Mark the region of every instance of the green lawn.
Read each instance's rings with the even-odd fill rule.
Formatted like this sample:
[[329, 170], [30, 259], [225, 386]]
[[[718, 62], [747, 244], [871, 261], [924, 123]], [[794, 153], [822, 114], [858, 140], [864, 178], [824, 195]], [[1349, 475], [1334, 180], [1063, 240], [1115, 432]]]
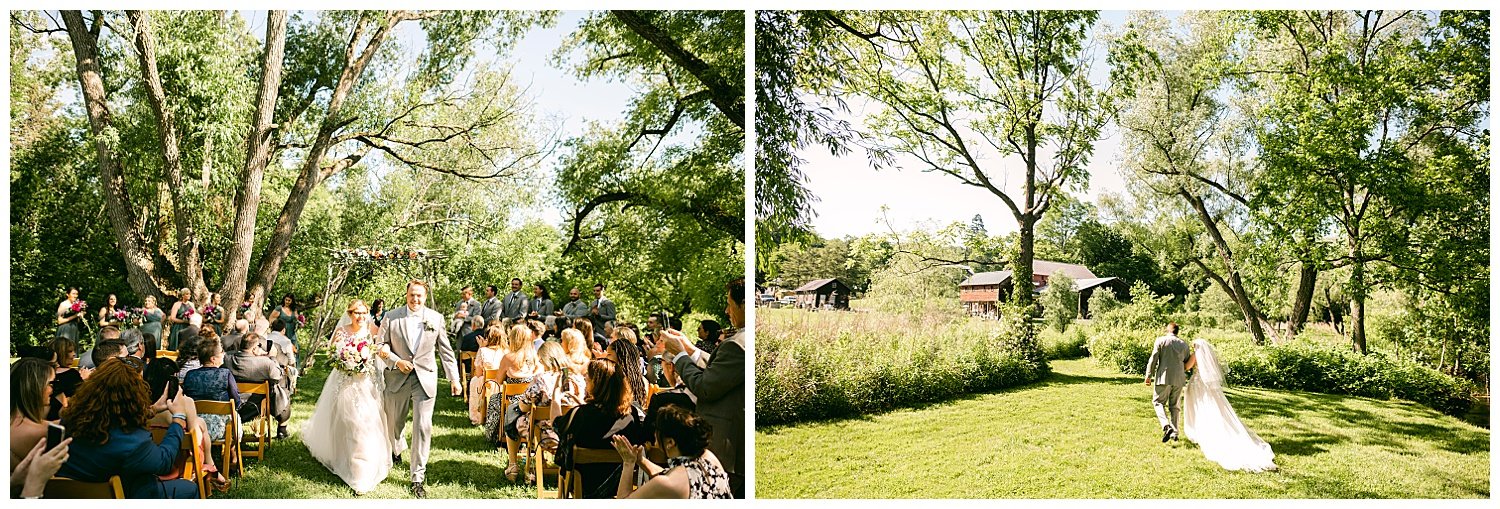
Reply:
[[1188, 441], [1162, 445], [1147, 386], [1138, 378], [1096, 366], [1091, 359], [1052, 361], [1053, 374], [1042, 382], [1002, 392], [972, 395], [947, 402], [858, 418], [757, 429], [755, 492], [761, 498], [1489, 498], [1490, 432], [1414, 403], [1308, 393], [1230, 388], [1227, 395], [1246, 424], [1274, 447], [1279, 472], [1252, 474], [1226, 471], [1208, 460]]
[[[429, 498], [535, 498], [534, 487], [505, 479], [503, 472], [508, 460], [503, 452], [486, 444], [479, 427], [469, 425], [466, 408], [462, 399], [446, 395], [447, 381], [439, 381], [439, 388], [445, 393], [437, 400], [431, 451], [426, 472], [426, 488]], [[248, 468], [243, 476], [235, 479], [230, 493], [218, 497], [241, 498], [354, 498], [352, 490], [311, 456], [300, 437], [300, 426], [311, 414], [328, 372], [326, 367], [318, 366], [301, 378], [298, 389], [293, 397], [293, 416], [289, 428], [293, 435], [289, 439], [273, 442], [263, 463], [247, 460]], [[411, 459], [409, 451], [402, 462], [394, 465], [387, 479], [364, 498], [409, 498], [410, 476], [407, 462]], [[406, 437], [410, 438], [409, 424]]]

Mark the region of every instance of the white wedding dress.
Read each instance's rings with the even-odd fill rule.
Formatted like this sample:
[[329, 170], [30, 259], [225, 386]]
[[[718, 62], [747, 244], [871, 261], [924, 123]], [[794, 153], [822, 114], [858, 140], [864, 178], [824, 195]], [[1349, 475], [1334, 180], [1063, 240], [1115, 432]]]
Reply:
[[[375, 368], [369, 372], [353, 375], [334, 368], [326, 381], [312, 415], [302, 429], [302, 439], [311, 454], [327, 468], [342, 479], [358, 494], [367, 493], [386, 478], [392, 465], [392, 456], [383, 407], [382, 390], [377, 375], [381, 369], [377, 355]], [[334, 345], [350, 336], [343, 327], [335, 331]], [[355, 338], [369, 335], [369, 328], [354, 333]]]
[[1223, 391], [1223, 369], [1211, 344], [1202, 339], [1194, 340], [1196, 363], [1196, 373], [1186, 386], [1183, 419], [1183, 432], [1188, 439], [1197, 444], [1205, 456], [1228, 470], [1255, 472], [1276, 470], [1272, 447], [1246, 427], [1226, 398]]

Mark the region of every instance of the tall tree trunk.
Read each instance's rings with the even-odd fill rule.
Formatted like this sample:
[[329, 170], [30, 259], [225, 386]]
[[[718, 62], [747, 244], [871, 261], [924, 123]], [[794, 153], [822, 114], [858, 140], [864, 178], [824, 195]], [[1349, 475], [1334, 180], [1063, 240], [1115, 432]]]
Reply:
[[1029, 312], [1034, 300], [1032, 294], [1032, 289], [1034, 250], [1034, 221], [1028, 220], [1030, 217], [1023, 217], [1019, 222], [1020, 227], [1019, 238], [1018, 255], [1012, 265], [1012, 275], [1013, 289], [1012, 302]]
[[346, 48], [344, 67], [330, 99], [326, 114], [320, 125], [319, 131], [278, 218], [270, 238], [258, 264], [258, 270], [250, 292], [252, 296], [263, 296], [274, 285], [281, 265], [288, 255], [292, 236], [310, 195], [325, 178], [351, 165], [362, 153], [337, 163], [324, 164], [323, 158], [332, 146], [334, 133], [351, 120], [342, 117], [342, 106], [368, 63], [375, 55], [393, 28], [408, 17], [409, 13], [401, 12], [387, 16], [360, 52], [358, 47], [367, 27], [364, 19], [359, 20]]
[[104, 24], [97, 19], [92, 31], [86, 24], [80, 11], [60, 11], [76, 58], [76, 71], [89, 120], [105, 201], [105, 211], [125, 264], [127, 282], [136, 293], [142, 297], [150, 295], [162, 301], [170, 284], [157, 278], [154, 273], [155, 266], [146, 239], [142, 237], [138, 221], [125, 186], [123, 170], [116, 156], [114, 146], [118, 141], [107, 99], [98, 58], [98, 31]]
[[1245, 323], [1256, 345], [1265, 345], [1265, 333], [1261, 323], [1260, 313], [1249, 297], [1233, 259], [1233, 255], [1218, 226], [1217, 222], [1208, 211], [1203, 199], [1184, 189], [1179, 189], [1178, 193], [1192, 205], [1208, 233], [1225, 267], [1225, 276], [1232, 290], [1231, 294], [1241, 311]]
[[1315, 290], [1316, 282], [1319, 271], [1316, 264], [1308, 261], [1301, 261], [1300, 275], [1289, 322], [1289, 336], [1294, 337], [1301, 332], [1308, 318]]
[[203, 279], [203, 272], [198, 247], [199, 242], [189, 213], [194, 208], [186, 202], [183, 191], [183, 176], [177, 131], [159, 74], [155, 52], [155, 43], [150, 24], [149, 14], [142, 11], [126, 11], [134, 30], [134, 41], [144, 85], [157, 123], [158, 141], [161, 147], [173, 215], [177, 261], [186, 288], [191, 291], [195, 301], [201, 301], [208, 291]]
[[1363, 355], [1368, 353], [1366, 341], [1365, 319], [1366, 309], [1365, 267], [1362, 258], [1363, 254], [1358, 242], [1352, 242], [1350, 254], [1353, 261], [1351, 268], [1351, 302], [1350, 317], [1351, 323], [1350, 334], [1354, 351]]
[[273, 140], [273, 116], [281, 83], [285, 48], [287, 11], [273, 11], [268, 12], [265, 49], [263, 54], [260, 85], [257, 95], [256, 106], [247, 135], [245, 160], [240, 176], [241, 186], [236, 195], [231, 247], [226, 263], [226, 276], [220, 291], [227, 306], [237, 315], [240, 301], [249, 300], [257, 304], [263, 301], [264, 294], [251, 295], [247, 300], [245, 295], [250, 261], [254, 243], [255, 225], [265, 169], [269, 162]]

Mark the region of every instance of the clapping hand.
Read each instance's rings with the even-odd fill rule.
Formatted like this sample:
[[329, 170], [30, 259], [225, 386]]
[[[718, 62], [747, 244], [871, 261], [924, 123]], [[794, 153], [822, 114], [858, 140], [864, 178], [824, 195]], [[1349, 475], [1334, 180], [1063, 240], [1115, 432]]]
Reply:
[[621, 463], [625, 465], [635, 465], [644, 454], [644, 447], [632, 445], [624, 436], [616, 434], [612, 438], [612, 444], [621, 458]]
[[457, 381], [450, 382], [451, 390], [451, 395], [456, 396], [461, 396], [463, 393], [463, 386]]
[[659, 342], [662, 346], [665, 355], [670, 356], [675, 356], [679, 353], [686, 351], [690, 348], [685, 335], [679, 331], [665, 328], [658, 331], [662, 338]]

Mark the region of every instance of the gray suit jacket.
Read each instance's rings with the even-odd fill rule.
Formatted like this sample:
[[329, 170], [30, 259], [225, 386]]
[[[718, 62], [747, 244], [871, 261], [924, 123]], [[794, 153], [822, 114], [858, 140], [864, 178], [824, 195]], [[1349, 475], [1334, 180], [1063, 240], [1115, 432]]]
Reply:
[[706, 367], [700, 367], [688, 356], [683, 356], [676, 360], [674, 365], [680, 377], [697, 400], [697, 412], [713, 426], [710, 448], [729, 472], [745, 473], [745, 458], [743, 453], [746, 441], [745, 434], [746, 390], [744, 385], [745, 373], [745, 333], [741, 331], [720, 345], [709, 360]]
[[1188, 344], [1174, 335], [1166, 335], [1157, 339], [1146, 368], [1146, 375], [1154, 379], [1155, 385], [1167, 385], [1180, 386], [1186, 383], [1185, 365], [1191, 354], [1190, 348]]
[[594, 330], [596, 334], [603, 334], [605, 323], [614, 321], [616, 317], [616, 308], [614, 303], [606, 297], [590, 301], [589, 306], [598, 308], [598, 314], [589, 316], [590, 319], [594, 326]]
[[481, 310], [482, 315], [486, 324], [490, 321], [500, 319], [502, 306], [498, 296], [487, 299], [483, 304]]
[[533, 297], [529, 301], [528, 307], [529, 307], [528, 313], [534, 311], [541, 317], [552, 316], [554, 309], [553, 301], [550, 299], [545, 299]]
[[563, 310], [564, 317], [570, 320], [577, 318], [586, 317], [589, 315], [589, 304], [585, 301], [580, 299], [565, 303]]
[[[377, 342], [388, 347], [396, 358], [413, 362], [414, 368], [411, 374], [405, 374], [396, 368], [394, 361], [388, 362], [385, 377], [387, 391], [398, 390], [407, 376], [416, 375], [424, 393], [433, 398], [437, 393], [437, 364], [440, 357], [447, 379], [456, 381], [460, 378], [453, 349], [446, 339], [443, 317], [436, 311], [424, 307], [418, 314], [412, 314], [405, 305], [387, 312]], [[406, 327], [411, 319], [423, 322], [420, 340], [414, 352]], [[436, 324], [435, 328], [429, 330], [428, 323]]]
[[507, 293], [502, 303], [501, 319], [508, 318], [514, 320], [518, 319], [526, 315], [528, 311], [528, 298], [519, 292]]

